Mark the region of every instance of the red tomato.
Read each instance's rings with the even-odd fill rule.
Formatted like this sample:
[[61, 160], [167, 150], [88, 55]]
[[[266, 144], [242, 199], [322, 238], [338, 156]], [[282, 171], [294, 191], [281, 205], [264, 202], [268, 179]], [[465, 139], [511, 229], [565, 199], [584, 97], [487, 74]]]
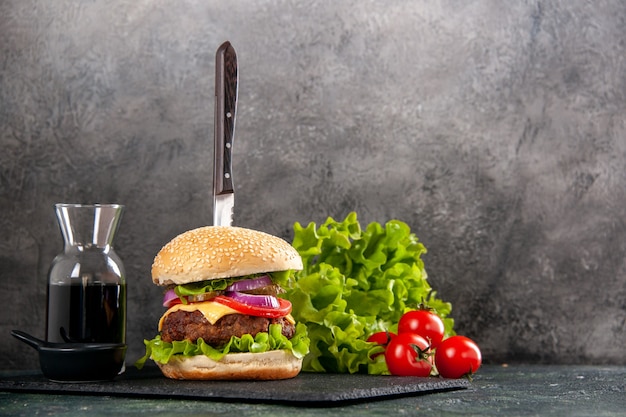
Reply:
[[278, 308], [274, 308], [254, 306], [242, 303], [230, 297], [222, 296], [218, 296], [210, 300], [227, 306], [243, 314], [260, 317], [273, 318], [279, 318], [285, 316], [291, 312], [292, 304], [287, 300], [278, 297], [279, 304], [280, 304]]
[[163, 303], [163, 306], [169, 309], [170, 308], [175, 305], [178, 304], [182, 304], [182, 303], [181, 299], [177, 297], [177, 298], [169, 300], [168, 301]]
[[440, 375], [445, 378], [459, 378], [463, 376], [470, 376], [478, 370], [482, 362], [481, 352], [475, 342], [464, 336], [453, 336], [443, 340], [436, 350], [435, 355], [435, 363]]
[[385, 346], [387, 346], [391, 339], [395, 337], [397, 335], [392, 332], [385, 331], [381, 331], [381, 332], [374, 333], [367, 338], [367, 342], [370, 342]]
[[[385, 331], [374, 333], [367, 338], [367, 342], [375, 343], [382, 346], [386, 348], [391, 339], [397, 335], [391, 332]], [[384, 352], [380, 352], [373, 355], [372, 358], [373, 359], [385, 353]]]
[[398, 325], [398, 333], [414, 333], [419, 335], [429, 341], [431, 348], [436, 348], [442, 340], [444, 335], [444, 324], [441, 318], [432, 311], [424, 309], [407, 311], [400, 319]]
[[402, 333], [391, 339], [385, 351], [385, 358], [388, 369], [392, 375], [426, 377], [430, 375], [432, 366], [428, 342], [422, 337], [413, 333]]

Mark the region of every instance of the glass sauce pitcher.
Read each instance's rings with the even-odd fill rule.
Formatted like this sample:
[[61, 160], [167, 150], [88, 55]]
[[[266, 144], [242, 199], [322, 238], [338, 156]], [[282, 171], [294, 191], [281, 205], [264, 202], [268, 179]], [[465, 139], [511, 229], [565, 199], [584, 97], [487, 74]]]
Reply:
[[53, 260], [48, 275], [46, 329], [46, 340], [50, 342], [107, 343], [125, 343], [126, 333], [126, 283], [123, 263], [113, 249], [113, 242], [122, 214], [123, 206], [115, 204], [98, 204], [92, 205], [70, 204], [55, 204], [55, 210], [64, 241], [64, 250]]

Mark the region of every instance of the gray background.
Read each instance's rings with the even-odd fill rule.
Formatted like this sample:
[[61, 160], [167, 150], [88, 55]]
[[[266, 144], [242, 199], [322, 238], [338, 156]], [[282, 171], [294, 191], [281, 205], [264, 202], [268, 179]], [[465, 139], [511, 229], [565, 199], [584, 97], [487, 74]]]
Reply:
[[150, 283], [151, 260], [163, 244], [181, 231], [211, 223], [212, 153], [215, 50], [228, 39], [238, 51], [240, 70], [239, 113], [235, 146], [236, 224], [291, 238], [293, 222], [321, 222], [329, 216], [339, 219], [356, 209], [362, 224], [396, 218], [407, 222], [430, 251], [424, 258], [431, 282], [441, 298], [453, 303], [457, 331], [477, 340], [488, 362], [626, 363], [626, 36], [626, 3], [622, 1], [501, 1], [497, 0], [337, 1], [97, 0], [0, 0], [0, 281], [4, 296], [0, 319], [0, 369], [37, 367], [36, 352], [8, 336], [15, 327], [43, 337], [47, 267], [63, 245], [52, 207], [55, 202], [115, 202], [127, 205], [115, 246], [127, 267], [129, 360], [142, 355], [142, 338], [154, 336], [161, 312], [160, 289]]

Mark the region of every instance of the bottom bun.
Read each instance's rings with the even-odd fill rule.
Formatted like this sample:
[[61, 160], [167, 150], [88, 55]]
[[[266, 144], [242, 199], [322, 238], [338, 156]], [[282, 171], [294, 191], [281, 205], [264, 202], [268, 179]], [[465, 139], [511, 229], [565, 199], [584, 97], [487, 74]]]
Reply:
[[167, 364], [157, 363], [164, 375], [170, 379], [191, 380], [271, 380], [286, 379], [294, 377], [300, 372], [302, 365], [302, 359], [296, 358], [291, 352], [283, 350], [277, 350], [261, 353], [231, 353], [224, 356], [221, 360], [217, 361], [203, 355], [188, 357], [172, 357]]

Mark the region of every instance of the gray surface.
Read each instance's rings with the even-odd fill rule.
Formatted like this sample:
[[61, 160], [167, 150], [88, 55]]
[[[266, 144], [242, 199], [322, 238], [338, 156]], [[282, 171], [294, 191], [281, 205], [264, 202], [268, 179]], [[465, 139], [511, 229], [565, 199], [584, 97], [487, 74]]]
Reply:
[[345, 416], [466, 416], [506, 416], [623, 417], [626, 408], [625, 385], [626, 367], [554, 366], [519, 366], [486, 366], [479, 371], [468, 389], [422, 395], [404, 396], [400, 398], [346, 405], [341, 403], [328, 407], [314, 407], [302, 404], [279, 405], [251, 402], [178, 399], [138, 399], [84, 395], [29, 394], [0, 392], [0, 416], [65, 415], [87, 414], [91, 416], [131, 415], [168, 416], [228, 415], [247, 416]]
[[347, 403], [373, 401], [405, 396], [420, 395], [467, 388], [469, 385], [467, 379], [419, 378], [363, 375], [302, 373], [292, 379], [272, 381], [182, 381], [164, 378], [158, 368], [154, 366], [138, 371], [132, 367], [113, 381], [87, 383], [57, 383], [49, 381], [40, 374], [24, 375], [14, 375], [4, 378], [0, 377], [0, 391], [33, 392], [53, 394], [74, 394], [173, 399], [239, 401], [310, 406], [335, 406]]
[[430, 250], [425, 259], [431, 282], [442, 298], [452, 302], [458, 331], [478, 340], [487, 361], [527, 361], [573, 363], [626, 363], [626, 306], [626, 3], [622, 1], [512, 2], [488, 1], [261, 1], [60, 1], [6, 0], [0, 1], [0, 278], [5, 304], [0, 313], [0, 369], [36, 367], [36, 356], [7, 335], [13, 328], [43, 336], [46, 268], [62, 245], [52, 208], [54, 202], [115, 202], [127, 205], [116, 247], [125, 262], [129, 285], [129, 360], [142, 356], [142, 338], [153, 336], [160, 313], [160, 291], [149, 282], [151, 259], [164, 243], [181, 231], [210, 223], [214, 52], [228, 38], [237, 50], [241, 72], [238, 123], [234, 154], [236, 201], [235, 223], [291, 238], [292, 222], [323, 221], [328, 215], [339, 219], [355, 209], [364, 223], [398, 218], [407, 222]]

